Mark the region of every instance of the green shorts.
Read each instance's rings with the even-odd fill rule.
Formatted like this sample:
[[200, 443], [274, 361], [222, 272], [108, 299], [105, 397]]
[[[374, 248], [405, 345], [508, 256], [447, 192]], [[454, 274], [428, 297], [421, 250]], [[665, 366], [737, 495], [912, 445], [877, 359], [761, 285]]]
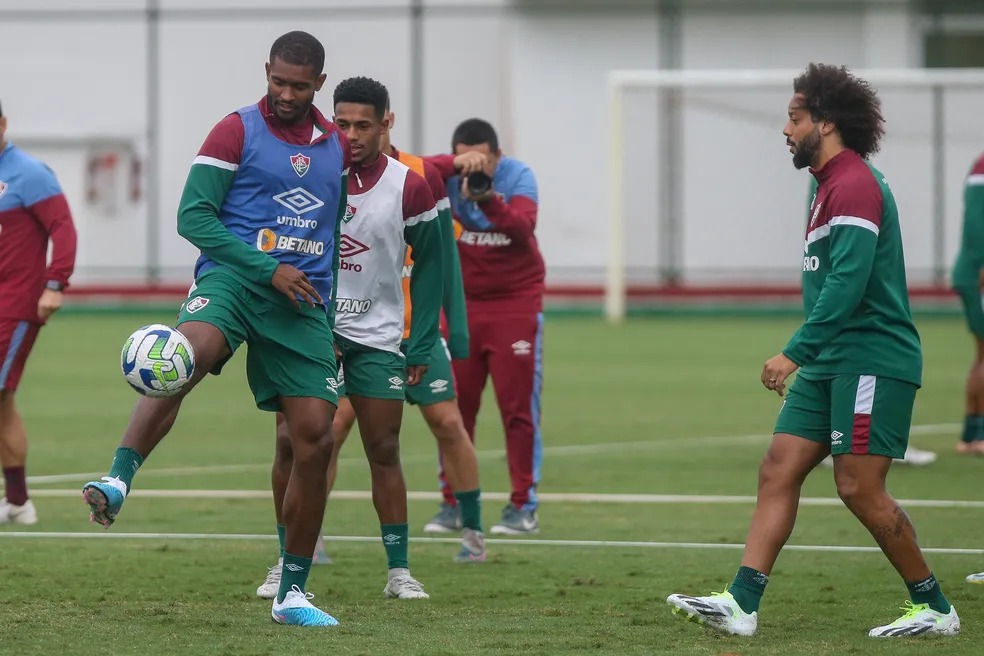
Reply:
[[827, 445], [833, 455], [848, 454], [869, 454], [900, 458], [904, 456], [907, 447], [912, 414], [917, 388], [914, 384], [895, 379], [870, 376], [844, 375], [833, 378], [816, 380], [798, 376], [788, 391], [773, 432], [790, 434]]
[[181, 307], [176, 326], [189, 322], [205, 322], [218, 328], [224, 335], [231, 353], [229, 357], [217, 364], [210, 373], [216, 376], [242, 343], [248, 343], [246, 367], [248, 382], [258, 408], [268, 411], [280, 411], [279, 397], [297, 397], [320, 398], [337, 405], [337, 395], [334, 382], [337, 376], [332, 334], [324, 307], [295, 309], [286, 301], [278, 302], [257, 293], [245, 285], [235, 275], [220, 269], [213, 269], [201, 275], [190, 290], [188, 299]]
[[[428, 368], [423, 378], [417, 385], [406, 387], [406, 401], [412, 405], [428, 406], [441, 402], [455, 399], [455, 392], [451, 364], [451, 357], [445, 340], [441, 338], [435, 344], [432, 350], [427, 364]], [[409, 342], [404, 341], [400, 350], [405, 354]]]
[[963, 305], [965, 318], [969, 329], [974, 336], [980, 340], [984, 340], [984, 294], [981, 289], [975, 287], [971, 288], [962, 288], [954, 289], [960, 298]]
[[339, 383], [338, 390], [339, 396], [353, 395], [376, 399], [393, 399], [404, 400], [406, 387], [406, 364], [402, 354], [382, 350], [359, 344], [336, 334], [335, 339], [342, 353], [341, 365], [339, 369]]

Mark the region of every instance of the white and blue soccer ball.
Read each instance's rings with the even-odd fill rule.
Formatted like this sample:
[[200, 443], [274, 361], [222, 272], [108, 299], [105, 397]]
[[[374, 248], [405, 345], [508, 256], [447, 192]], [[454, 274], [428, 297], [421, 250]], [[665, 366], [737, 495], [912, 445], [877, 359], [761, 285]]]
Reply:
[[142, 395], [153, 397], [165, 397], [177, 395], [193, 376], [195, 364], [195, 358], [192, 346], [184, 335], [176, 329], [162, 324], [152, 324], [140, 328], [127, 338], [123, 346], [121, 356], [121, 365], [123, 373], [130, 386]]

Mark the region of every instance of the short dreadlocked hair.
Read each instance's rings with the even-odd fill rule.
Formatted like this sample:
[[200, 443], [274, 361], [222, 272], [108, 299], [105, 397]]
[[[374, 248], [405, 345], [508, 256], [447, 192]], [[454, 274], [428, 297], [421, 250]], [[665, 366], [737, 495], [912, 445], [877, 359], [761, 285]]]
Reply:
[[881, 109], [881, 103], [876, 92], [866, 81], [851, 74], [845, 66], [811, 63], [803, 73], [794, 79], [794, 92], [804, 97], [805, 110], [809, 111], [814, 122], [827, 121], [835, 125], [845, 147], [857, 152], [864, 159], [879, 151], [885, 121]]

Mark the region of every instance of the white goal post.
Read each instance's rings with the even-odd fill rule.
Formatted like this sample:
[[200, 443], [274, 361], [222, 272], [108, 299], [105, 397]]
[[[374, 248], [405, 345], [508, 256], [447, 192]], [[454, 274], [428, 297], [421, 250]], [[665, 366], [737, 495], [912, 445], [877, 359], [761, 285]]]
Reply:
[[[626, 103], [630, 91], [655, 91], [659, 97], [660, 117], [658, 125], [659, 143], [655, 157], [661, 162], [660, 173], [654, 183], [661, 191], [654, 216], [670, 216], [669, 229], [671, 233], [682, 202], [681, 172], [677, 170], [682, 152], [680, 130], [681, 103], [678, 98], [690, 92], [769, 91], [792, 91], [792, 82], [803, 70], [738, 69], [734, 70], [614, 70], [608, 74], [609, 126], [609, 254], [606, 265], [605, 300], [605, 316], [609, 322], [616, 323], [623, 321], [627, 311], [627, 224], [625, 194], [630, 191], [626, 181]], [[943, 153], [947, 136], [943, 92], [971, 90], [984, 92], [984, 69], [856, 69], [853, 73], [869, 82], [876, 90], [919, 91], [930, 94], [925, 150], [931, 150], [933, 214], [940, 215], [944, 212], [943, 192], [944, 182]], [[935, 262], [942, 259], [944, 245], [941, 227], [932, 237]], [[776, 136], [785, 116], [784, 105], [767, 108], [775, 116]], [[673, 235], [669, 234], [666, 249], [673, 249]], [[976, 113], [984, 112], [984, 104], [979, 104]], [[942, 216], [932, 216], [941, 226]], [[976, 147], [984, 148], [982, 141], [974, 143]]]

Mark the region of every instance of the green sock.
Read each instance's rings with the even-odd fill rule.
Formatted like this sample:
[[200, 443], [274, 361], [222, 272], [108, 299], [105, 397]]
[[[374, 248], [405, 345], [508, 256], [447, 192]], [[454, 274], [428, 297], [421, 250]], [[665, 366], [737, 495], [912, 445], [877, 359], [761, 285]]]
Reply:
[[968, 443], [975, 441], [984, 439], [984, 416], [978, 415], [966, 415], [965, 419], [963, 432], [961, 438], [963, 442]]
[[399, 524], [381, 525], [381, 531], [384, 547], [387, 555], [388, 565], [388, 569], [401, 568], [408, 568], [408, 524]]
[[285, 552], [280, 587], [277, 598], [278, 603], [282, 603], [286, 595], [295, 585], [303, 592], [306, 590], [306, 582], [311, 568], [312, 558], [308, 557], [306, 558], [298, 556]]
[[144, 461], [144, 459], [139, 453], [132, 449], [125, 447], [119, 447], [116, 451], [109, 475], [109, 477], [118, 478], [126, 484], [128, 494], [131, 488], [133, 479], [137, 471]]
[[480, 488], [463, 492], [455, 492], [454, 496], [458, 503], [460, 510], [464, 528], [482, 532], [481, 519], [481, 493]]
[[752, 568], [741, 566], [738, 571], [734, 580], [728, 589], [744, 612], [749, 613], [757, 612], [769, 578], [767, 575]]
[[907, 587], [913, 604], [928, 604], [931, 609], [944, 614], [950, 612], [951, 605], [943, 594], [938, 582], [932, 572], [928, 578], [919, 582], [912, 583], [906, 582]]
[[279, 558], [283, 560], [285, 553], [286, 525], [277, 524], [277, 532], [279, 541], [280, 553]]

